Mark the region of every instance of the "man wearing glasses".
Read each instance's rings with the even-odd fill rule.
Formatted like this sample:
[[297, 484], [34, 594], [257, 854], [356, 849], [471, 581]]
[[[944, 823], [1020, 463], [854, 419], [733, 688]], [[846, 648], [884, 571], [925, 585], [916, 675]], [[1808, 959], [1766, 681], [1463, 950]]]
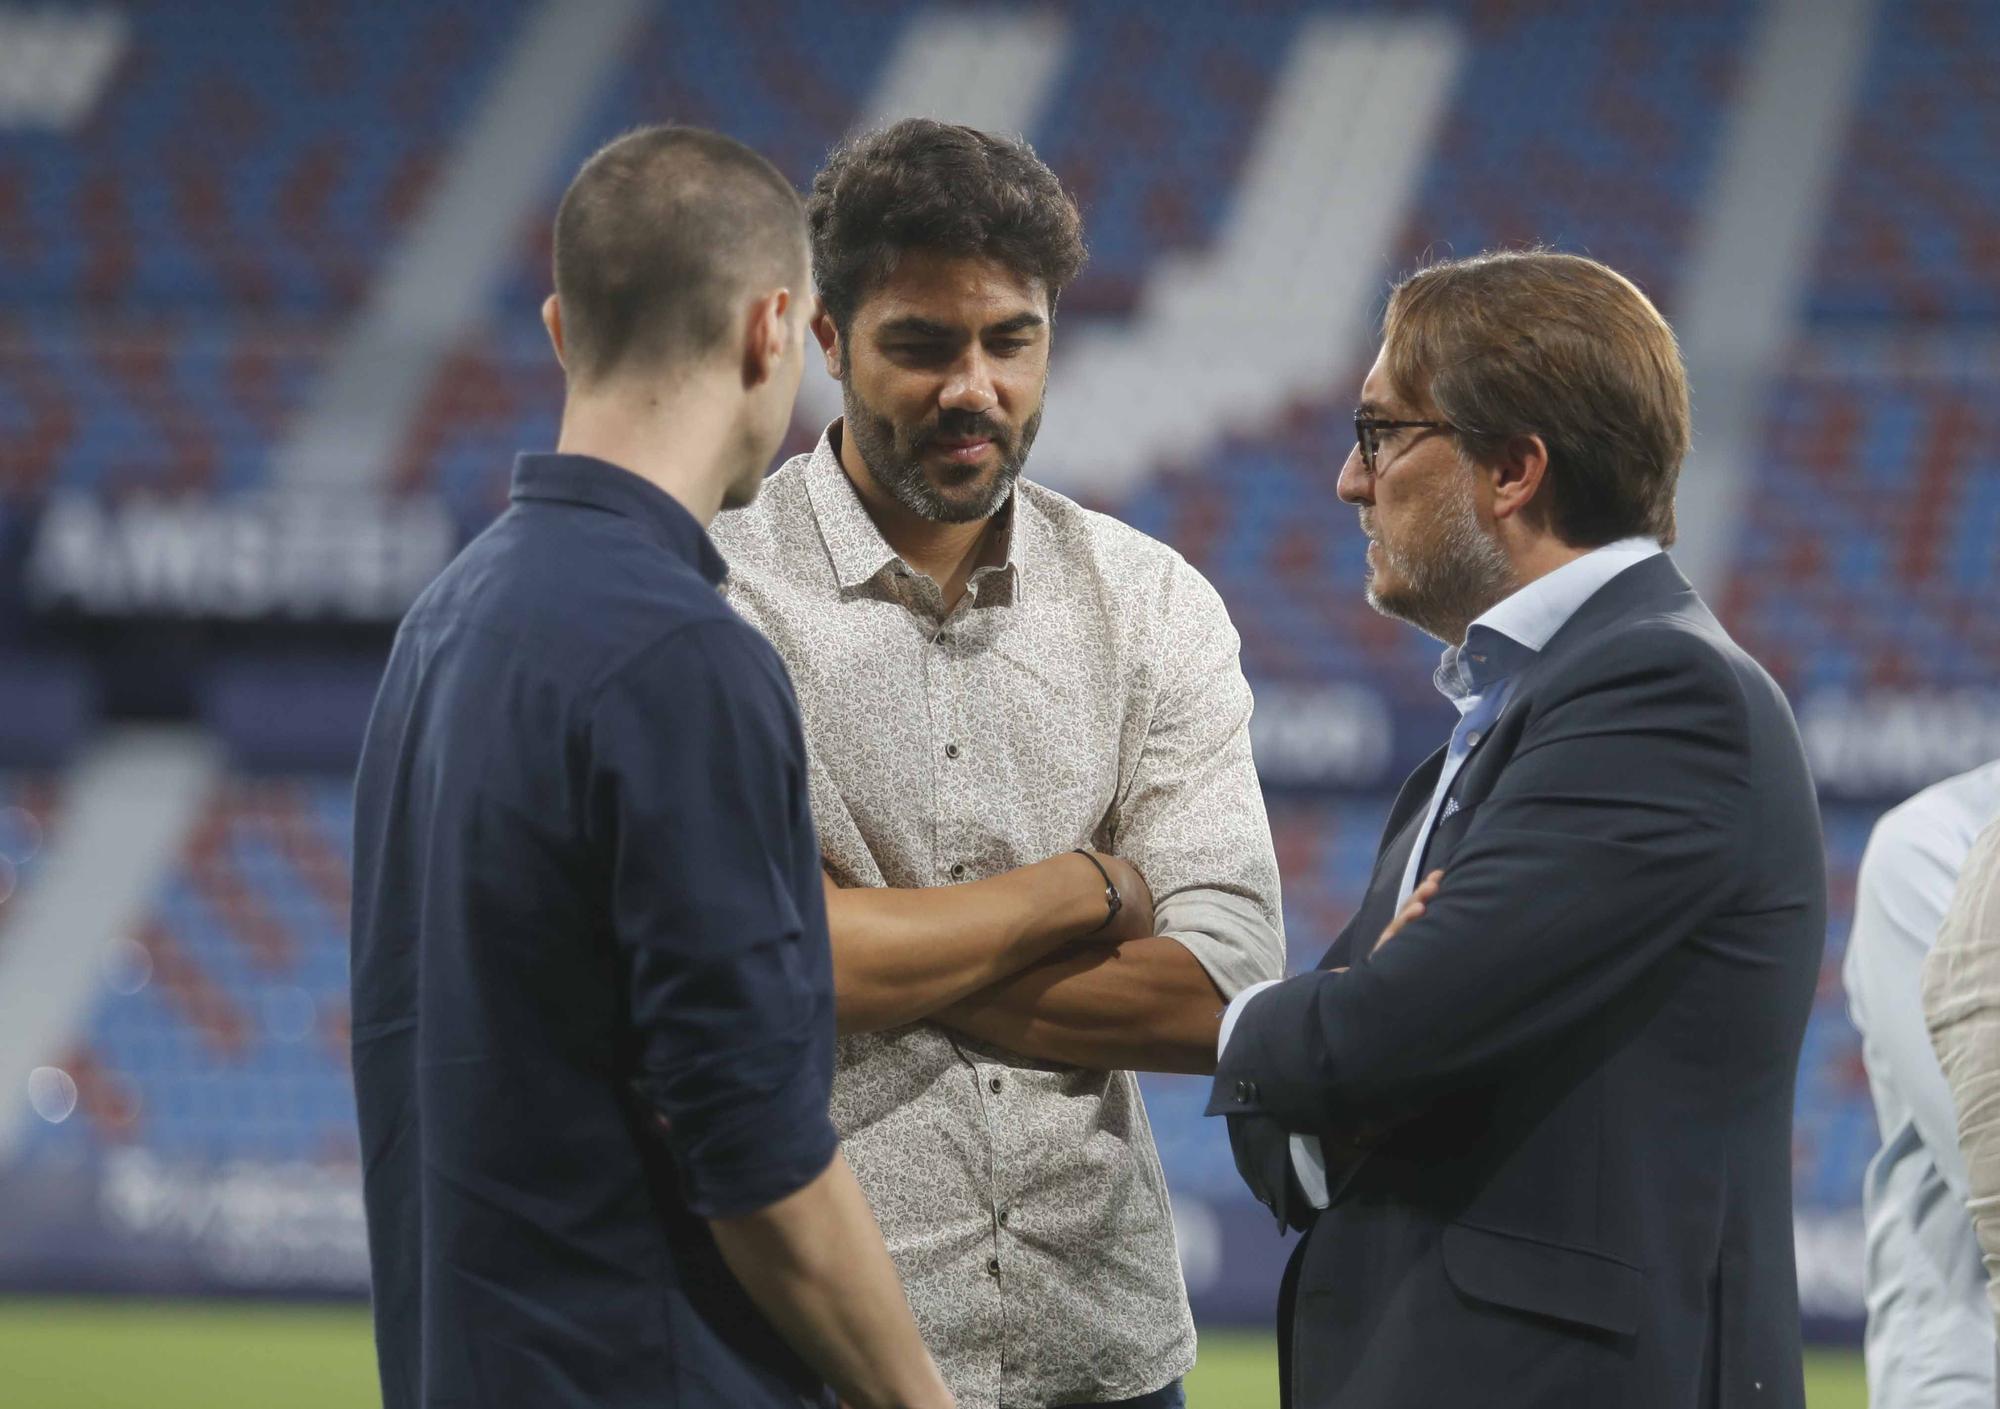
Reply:
[[[1364, 903], [1315, 972], [1243, 991], [1227, 1011], [1209, 1113], [1228, 1115], [1239, 1167], [1255, 1192], [1306, 1234], [1287, 1271], [1278, 1320], [1291, 1405], [1378, 1409], [1417, 1405], [1803, 1406], [1790, 1196], [1791, 1093], [1824, 938], [1824, 866], [1814, 792], [1792, 715], [1772, 679], [1730, 640], [1662, 550], [1674, 540], [1674, 484], [1690, 437], [1686, 381], [1671, 331], [1638, 289], [1603, 265], [1571, 256], [1521, 252], [1447, 263], [1419, 272], [1395, 290], [1338, 489], [1369, 535], [1367, 600], [1446, 643], [1435, 682], [1461, 714], [1449, 741], [1409, 779], [1392, 809]], [[1419, 905], [1386, 944], [1372, 940], [1413, 897]]]

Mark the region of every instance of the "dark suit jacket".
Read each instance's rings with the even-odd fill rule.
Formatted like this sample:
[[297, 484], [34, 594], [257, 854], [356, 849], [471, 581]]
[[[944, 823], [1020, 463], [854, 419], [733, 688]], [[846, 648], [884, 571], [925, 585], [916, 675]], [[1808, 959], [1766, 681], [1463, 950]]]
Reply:
[[[1505, 709], [1452, 783], [1457, 807], [1432, 830], [1422, 868], [1445, 870], [1444, 890], [1425, 915], [1375, 954], [1443, 761], [1442, 751], [1410, 777], [1394, 807], [1365, 902], [1319, 966], [1246, 1004], [1219, 1067], [1209, 1111], [1229, 1115], [1240, 1170], [1281, 1220], [1309, 1230], [1290, 1266], [1280, 1313], [1287, 1401], [1300, 1409], [1401, 1409], [1430, 1405], [1793, 1409], [1803, 1405], [1790, 1181], [1794, 1075], [1824, 943], [1824, 859], [1814, 791], [1792, 714], [1774, 683], [1727, 635], [1664, 555], [1631, 567], [1591, 597], [1516, 677]], [[1290, 1176], [1286, 1131], [1320, 1134], [1331, 1163], [1333, 1206], [1315, 1216]]]

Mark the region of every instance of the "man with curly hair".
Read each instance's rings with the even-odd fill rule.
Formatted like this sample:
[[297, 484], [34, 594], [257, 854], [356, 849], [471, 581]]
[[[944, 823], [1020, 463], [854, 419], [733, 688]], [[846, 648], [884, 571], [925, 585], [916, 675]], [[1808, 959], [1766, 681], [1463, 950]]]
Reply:
[[1057, 179], [1024, 143], [929, 120], [907, 120], [836, 150], [807, 201], [820, 310], [813, 329], [845, 405], [816, 448], [777, 471], [754, 506], [717, 521], [733, 604], [775, 643], [799, 689], [828, 889], [840, 1041], [834, 1119], [900, 1270], [920, 1326], [961, 1406], [1178, 1406], [1195, 1349], [1170, 1208], [1133, 1070], [1209, 1071], [1225, 999], [1283, 968], [1278, 874], [1247, 735], [1251, 704], [1230, 619], [1215, 591], [1172, 549], [1021, 477], [1040, 424], [1057, 300], [1085, 258], [1079, 214]]

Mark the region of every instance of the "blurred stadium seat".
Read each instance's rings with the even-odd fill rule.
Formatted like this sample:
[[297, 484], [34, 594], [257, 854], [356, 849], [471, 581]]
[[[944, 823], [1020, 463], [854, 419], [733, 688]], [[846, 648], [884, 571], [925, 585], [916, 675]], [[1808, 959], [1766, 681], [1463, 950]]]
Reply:
[[[0, 770], [0, 874], [0, 938], [60, 829], [65, 769], [103, 715], [200, 721], [232, 760], [128, 942], [112, 951], [71, 1048], [50, 1057], [75, 1079], [75, 1115], [29, 1121], [14, 1171], [59, 1179], [135, 1151], [165, 1170], [314, 1166], [350, 1183], [357, 1155], [346, 1059], [346, 913], [351, 805], [338, 755], [351, 749], [382, 627], [301, 632], [277, 621], [109, 622], [43, 612], [18, 568], [49, 495], [231, 497], [268, 486], [276, 447], [319, 387], [331, 350], [445, 168], [531, 8], [518, 0], [257, 7], [194, 0], [131, 6], [125, 52], [96, 110], [68, 131], [0, 127], [0, 566]], [[1991, 692], [2000, 678], [2000, 326], [2000, 9], [1970, 0], [1909, 0], [1872, 33], [1855, 112], [1798, 319], [1796, 356], [1777, 376], [1720, 608], [1802, 706], [1818, 698]], [[1065, 335], [1128, 320], [1155, 265], [1215, 240], [1294, 38], [1313, 15], [1449, 21], [1466, 46], [1450, 105], [1380, 280], [1426, 257], [1534, 241], [1597, 255], [1629, 273], [1673, 314], [1760, 6], [1744, 0], [1660, 4], [1451, 0], [1191, 6], [1105, 0], [1060, 8], [1067, 48], [1031, 137], [1082, 198], [1094, 261], [1063, 305]], [[553, 443], [561, 386], [536, 314], [548, 285], [549, 212], [577, 162], [618, 130], [662, 118], [711, 125], [759, 146], [800, 184], [867, 110], [887, 56], [922, 7], [890, 0], [700, 0], [652, 8], [599, 87], [478, 318], [453, 331], [380, 488], [400, 500], [439, 499], [468, 533], [503, 506], [512, 453]], [[1242, 635], [1244, 666], [1268, 701], [1296, 687], [1360, 686], [1380, 697], [1400, 755], [1443, 738], [1433, 643], [1368, 611], [1360, 595], [1363, 543], [1332, 482], [1350, 446], [1351, 374], [1168, 465], [1136, 492], [1080, 496], [1176, 546], [1218, 586]], [[1876, 1132], [1838, 977], [1859, 853], [1879, 810], [1928, 778], [1917, 771], [1826, 807], [1833, 891], [1826, 969], [1800, 1072], [1795, 1183], [1801, 1212], [1851, 1224]], [[1395, 766], [1355, 792], [1268, 776], [1294, 969], [1314, 963], [1365, 883]], [[1245, 1199], [1195, 1078], [1146, 1078], [1152, 1121], [1176, 1196], [1237, 1213]], [[65, 1264], [0, 1238], [0, 1287]], [[296, 1289], [297, 1268], [268, 1268], [198, 1284]], [[149, 1262], [126, 1281], [176, 1285]]]

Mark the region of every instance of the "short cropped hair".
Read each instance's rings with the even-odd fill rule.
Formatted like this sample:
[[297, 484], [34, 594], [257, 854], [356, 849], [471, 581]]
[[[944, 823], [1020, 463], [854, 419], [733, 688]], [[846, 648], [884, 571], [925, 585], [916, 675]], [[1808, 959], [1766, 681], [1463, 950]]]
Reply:
[[1026, 142], [930, 119], [912, 118], [852, 139], [836, 148], [814, 182], [806, 205], [817, 292], [844, 337], [862, 300], [891, 274], [903, 252], [922, 250], [953, 256], [985, 256], [1044, 284], [1052, 305], [1086, 259], [1080, 214], [1072, 197]]
[[1458, 433], [1462, 453], [1482, 461], [1516, 435], [1540, 435], [1547, 448], [1553, 493], [1544, 511], [1549, 528], [1569, 546], [1594, 547], [1632, 535], [1675, 540], [1675, 485], [1690, 442], [1690, 406], [1685, 370], [1673, 331], [1648, 298], [1629, 280], [1597, 261], [1573, 255], [1536, 250], [1488, 253], [1424, 267], [1395, 286], [1384, 317], [1384, 368], [1397, 393], [1415, 406], [1431, 408]]
[[718, 349], [732, 322], [735, 305], [756, 280], [783, 286], [805, 273], [803, 205], [797, 192], [768, 160], [732, 138], [689, 126], [659, 125], [634, 130], [603, 147], [584, 164], [561, 200], [554, 231], [554, 283], [563, 319], [566, 362], [571, 378], [592, 381], [628, 365], [660, 367], [698, 359]]

